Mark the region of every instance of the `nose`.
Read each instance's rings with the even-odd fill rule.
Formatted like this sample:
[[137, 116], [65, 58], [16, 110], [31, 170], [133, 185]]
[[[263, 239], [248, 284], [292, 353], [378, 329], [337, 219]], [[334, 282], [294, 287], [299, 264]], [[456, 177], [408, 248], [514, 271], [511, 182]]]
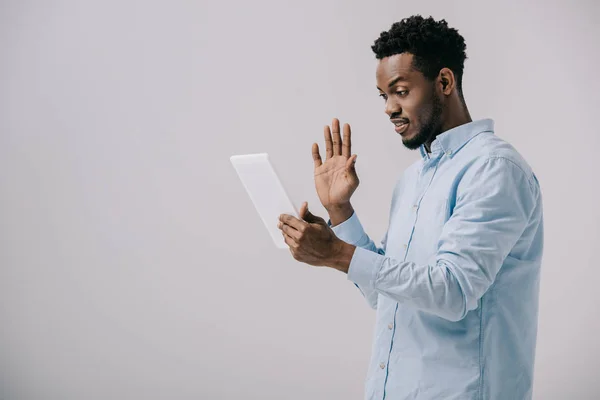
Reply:
[[390, 99], [388, 98], [385, 104], [385, 113], [389, 116], [390, 116], [395, 113], [401, 113], [401, 107], [396, 103]]

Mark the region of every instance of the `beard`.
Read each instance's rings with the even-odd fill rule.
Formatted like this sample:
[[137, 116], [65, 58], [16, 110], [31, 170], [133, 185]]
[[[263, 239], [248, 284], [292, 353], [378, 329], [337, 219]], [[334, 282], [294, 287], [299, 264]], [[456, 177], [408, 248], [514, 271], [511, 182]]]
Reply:
[[440, 100], [432, 87], [431, 100], [428, 106], [422, 114], [417, 119], [417, 132], [414, 136], [403, 141], [404, 146], [411, 150], [417, 149], [422, 145], [431, 141], [436, 137], [441, 129], [442, 105]]

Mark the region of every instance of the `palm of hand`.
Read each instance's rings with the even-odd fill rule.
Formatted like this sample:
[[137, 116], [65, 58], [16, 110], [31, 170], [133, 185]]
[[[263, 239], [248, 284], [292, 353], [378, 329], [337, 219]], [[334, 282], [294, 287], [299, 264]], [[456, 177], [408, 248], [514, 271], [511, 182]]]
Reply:
[[314, 170], [315, 182], [317, 193], [322, 204], [325, 208], [334, 207], [349, 203], [351, 197], [358, 186], [359, 180], [354, 165], [356, 159], [356, 155], [351, 155], [351, 130], [348, 124], [344, 124], [343, 141], [340, 132], [339, 120], [334, 118], [331, 131], [328, 125], [325, 127], [324, 134], [326, 149], [326, 158], [324, 163], [320, 156], [318, 144], [314, 142], [312, 150], [314, 163]]
[[358, 185], [358, 178], [348, 170], [347, 165], [348, 158], [344, 156], [338, 155], [326, 160], [323, 164], [315, 168], [315, 182], [317, 193], [322, 204], [326, 206], [347, 203]]

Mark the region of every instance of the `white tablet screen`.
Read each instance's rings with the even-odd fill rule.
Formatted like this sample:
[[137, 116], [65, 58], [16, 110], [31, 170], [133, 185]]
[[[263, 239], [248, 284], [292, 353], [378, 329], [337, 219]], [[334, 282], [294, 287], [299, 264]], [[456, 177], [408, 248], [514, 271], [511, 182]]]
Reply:
[[264, 153], [259, 154], [237, 155], [230, 157], [231, 162], [236, 170], [239, 177], [257, 211], [269, 233], [277, 247], [287, 249], [288, 247], [279, 228], [277, 227], [280, 214], [290, 214], [298, 217], [298, 211], [290, 199], [275, 170], [269, 160], [268, 154]]

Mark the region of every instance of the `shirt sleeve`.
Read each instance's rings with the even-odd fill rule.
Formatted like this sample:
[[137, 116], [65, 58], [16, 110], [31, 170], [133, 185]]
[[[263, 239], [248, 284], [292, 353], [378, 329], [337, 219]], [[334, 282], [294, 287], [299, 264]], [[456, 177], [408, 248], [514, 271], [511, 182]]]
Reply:
[[[348, 243], [368, 251], [374, 254], [384, 255], [387, 238], [387, 232], [381, 242], [381, 247], [378, 247], [372, 239], [365, 232], [355, 211], [350, 218], [343, 222], [335, 226], [331, 226], [331, 222], [329, 219], [328, 224], [332, 229], [338, 238]], [[371, 308], [376, 309], [377, 305], [378, 292], [374, 288], [366, 286], [362, 288], [358, 283], [354, 282], [355, 286], [359, 289]]]
[[465, 317], [468, 312], [476, 308], [479, 300], [491, 285], [504, 261], [532, 219], [539, 216], [538, 207], [540, 192], [536, 181], [531, 180], [519, 166], [506, 158], [492, 157], [468, 169], [458, 186], [456, 201], [452, 215], [443, 227], [436, 254], [429, 264], [417, 264], [413, 262], [397, 260], [365, 248], [356, 248], [349, 267], [348, 278], [369, 293], [374, 291], [402, 303], [407, 304], [449, 320], [457, 321]]

